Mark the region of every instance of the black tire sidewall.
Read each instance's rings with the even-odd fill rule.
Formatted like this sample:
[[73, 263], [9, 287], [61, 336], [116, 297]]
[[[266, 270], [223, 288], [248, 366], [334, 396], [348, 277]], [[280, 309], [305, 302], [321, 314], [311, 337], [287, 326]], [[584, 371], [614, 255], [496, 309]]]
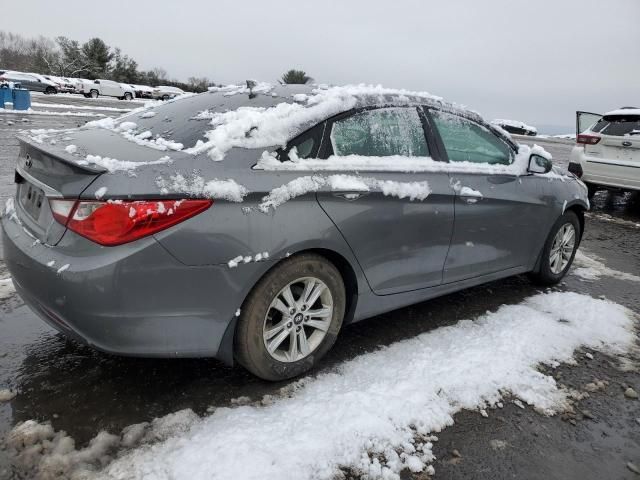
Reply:
[[[319, 255], [311, 254], [303, 254], [285, 260], [264, 276], [254, 288], [243, 305], [235, 336], [235, 352], [237, 361], [254, 374], [266, 380], [284, 380], [300, 375], [311, 369], [332, 347], [341, 328], [345, 310], [346, 296], [343, 281], [339, 272], [331, 263]], [[264, 319], [268, 308], [275, 296], [289, 283], [299, 278], [313, 276], [323, 281], [329, 288], [333, 297], [334, 313], [330, 327], [320, 345], [308, 356], [296, 362], [287, 363], [276, 360], [267, 352], [263, 339]]]
[[[542, 254], [539, 271], [537, 273], [538, 278], [542, 283], [549, 284], [555, 284], [561, 281], [568, 271], [572, 264], [580, 243], [581, 233], [580, 223], [576, 214], [572, 211], [568, 211], [558, 218], [554, 224], [548, 236], [543, 249]], [[574, 249], [567, 265], [560, 273], [556, 274], [551, 271], [550, 264], [550, 253], [554, 239], [558, 231], [567, 223], [571, 223], [575, 230], [575, 236], [576, 234]]]

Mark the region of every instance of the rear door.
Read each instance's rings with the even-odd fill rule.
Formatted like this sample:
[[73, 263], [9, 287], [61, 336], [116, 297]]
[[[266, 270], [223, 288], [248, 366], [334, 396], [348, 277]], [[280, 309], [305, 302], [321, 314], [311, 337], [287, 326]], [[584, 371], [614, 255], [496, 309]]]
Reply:
[[495, 166], [507, 166], [514, 161], [516, 152], [512, 146], [484, 125], [454, 114], [431, 110], [430, 114], [438, 132], [443, 150], [451, 164], [451, 188], [455, 193], [455, 224], [450, 248], [444, 268], [443, 281], [448, 283], [520, 267], [530, 264], [532, 256], [537, 254], [544, 225], [543, 210], [547, 208], [538, 181], [524, 181], [515, 174], [495, 173]]
[[[390, 294], [439, 285], [442, 281], [442, 272], [453, 228], [453, 197], [446, 172], [429, 173], [417, 171], [421, 162], [432, 164], [433, 150], [425, 135], [429, 136], [429, 126], [421, 111], [414, 107], [371, 109], [348, 113], [327, 122], [321, 156], [335, 163], [337, 171], [328, 174], [329, 186], [316, 194], [318, 202], [339, 229], [354, 253], [373, 291], [378, 295]], [[407, 162], [414, 162], [414, 168], [406, 167]]]

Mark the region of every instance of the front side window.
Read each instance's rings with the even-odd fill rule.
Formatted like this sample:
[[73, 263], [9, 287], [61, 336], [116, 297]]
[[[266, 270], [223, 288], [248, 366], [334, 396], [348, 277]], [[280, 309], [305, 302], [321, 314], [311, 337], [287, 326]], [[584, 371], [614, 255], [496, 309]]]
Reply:
[[512, 153], [510, 147], [490, 130], [479, 124], [456, 115], [442, 112], [434, 111], [432, 115], [445, 147], [450, 162], [470, 162], [477, 163], [500, 164], [508, 165], [512, 163]]
[[429, 152], [420, 118], [415, 108], [387, 108], [363, 111], [334, 122], [330, 136], [334, 155], [341, 156], [353, 155], [379, 157], [398, 155], [408, 157], [429, 157]]

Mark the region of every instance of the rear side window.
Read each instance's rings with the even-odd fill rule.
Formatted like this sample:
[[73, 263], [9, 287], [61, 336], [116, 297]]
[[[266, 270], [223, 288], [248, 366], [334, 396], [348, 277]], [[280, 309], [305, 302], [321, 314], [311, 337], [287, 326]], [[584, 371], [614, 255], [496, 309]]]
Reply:
[[334, 122], [331, 133], [331, 139], [334, 155], [341, 156], [354, 155], [380, 157], [396, 155], [410, 157], [429, 157], [429, 152], [421, 120], [415, 108], [387, 108], [363, 111]]
[[470, 120], [448, 113], [432, 111], [432, 115], [445, 147], [450, 162], [461, 162], [465, 161], [476, 163], [501, 164], [508, 165], [512, 163], [512, 152], [510, 147], [487, 128]]
[[605, 135], [620, 136], [635, 134], [640, 134], [640, 117], [636, 116], [619, 116], [614, 117], [605, 117], [598, 121], [592, 129], [593, 132], [600, 133]]

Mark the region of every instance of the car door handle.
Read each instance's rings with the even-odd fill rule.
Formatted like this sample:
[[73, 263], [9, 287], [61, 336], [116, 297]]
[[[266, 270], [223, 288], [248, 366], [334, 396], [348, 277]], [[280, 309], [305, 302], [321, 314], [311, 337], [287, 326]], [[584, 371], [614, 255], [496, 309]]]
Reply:
[[355, 192], [337, 192], [333, 193], [333, 197], [338, 197], [348, 201], [353, 201], [358, 199], [364, 196], [368, 195], [369, 192], [353, 191]]
[[459, 195], [459, 198], [463, 201], [468, 204], [474, 204], [478, 202], [483, 198], [482, 196], [472, 195]]

